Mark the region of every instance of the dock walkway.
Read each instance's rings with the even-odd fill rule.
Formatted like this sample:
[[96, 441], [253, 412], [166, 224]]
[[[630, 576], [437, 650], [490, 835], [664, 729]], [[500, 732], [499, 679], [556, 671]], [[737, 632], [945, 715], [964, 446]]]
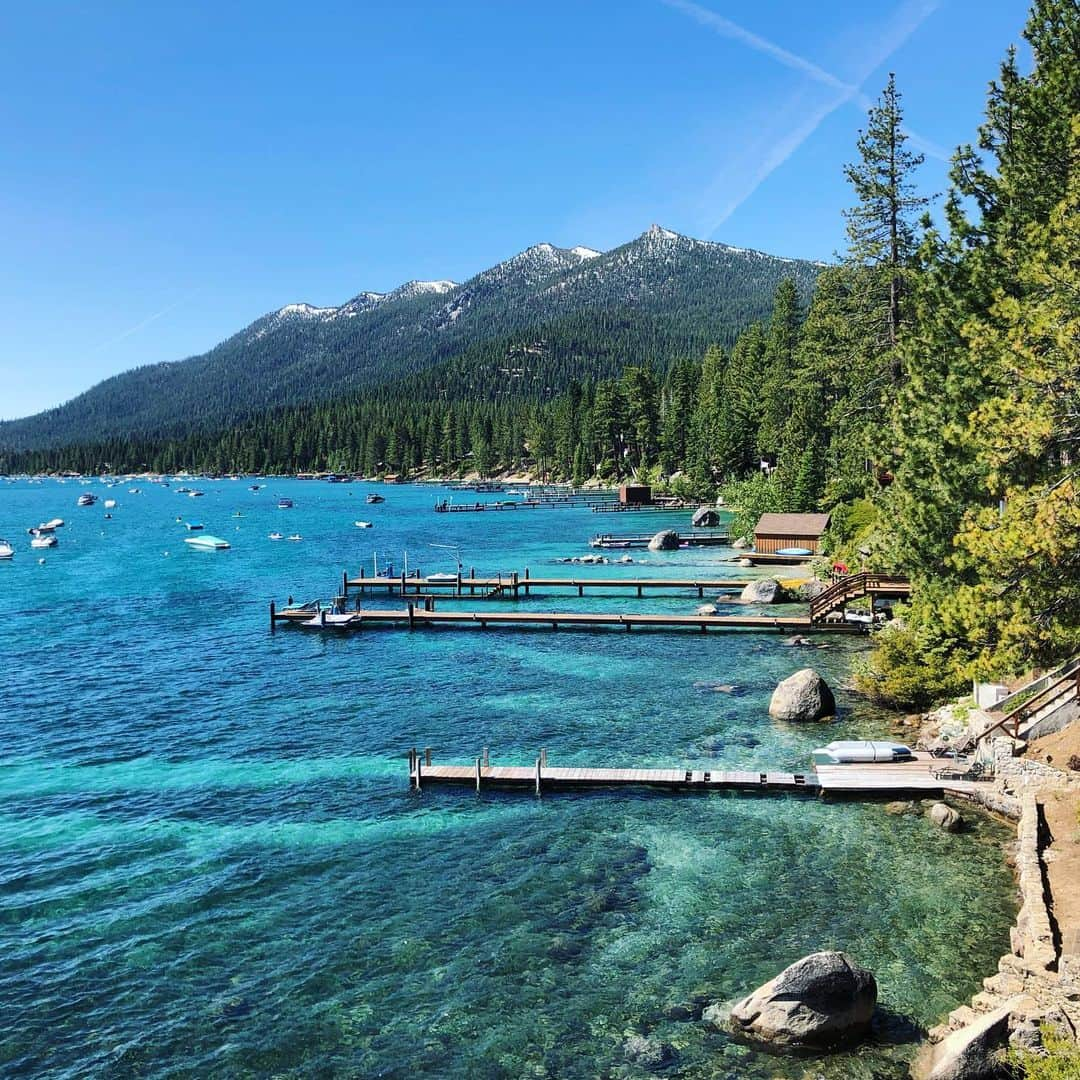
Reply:
[[289, 608], [279, 611], [271, 602], [270, 617], [272, 627], [280, 622], [320, 629], [358, 630], [380, 626], [401, 629], [442, 626], [485, 630], [491, 627], [516, 628], [617, 628], [629, 631], [636, 629], [681, 629], [699, 631], [745, 629], [794, 633], [820, 631], [860, 633], [862, 626], [843, 622], [813, 624], [808, 616], [785, 616], [644, 614], [636, 613], [450, 611], [423, 610], [410, 603], [405, 610], [364, 610], [339, 613], [313, 610], [309, 607]]
[[703, 597], [705, 592], [739, 592], [749, 583], [749, 579], [713, 578], [642, 578], [531, 576], [527, 567], [524, 572], [480, 577], [472, 575], [434, 577], [413, 576], [385, 577], [350, 577], [344, 572], [342, 579], [342, 595], [348, 595], [349, 591], [368, 592], [383, 591], [404, 596], [440, 593], [447, 595], [478, 598], [496, 593], [505, 597], [531, 596], [533, 589], [574, 589], [582, 597], [585, 589], [615, 592], [630, 590], [642, 597], [647, 590], [688, 591]]
[[954, 795], [970, 799], [981, 782], [936, 777], [933, 768], [941, 763], [926, 754], [918, 754], [913, 762], [822, 766], [803, 772], [728, 770], [708, 770], [676, 768], [550, 767], [544, 750], [531, 766], [491, 765], [486, 752], [468, 765], [433, 764], [430, 748], [423, 753], [413, 750], [408, 755], [409, 781], [414, 788], [436, 785], [510, 789], [535, 793], [573, 789], [646, 787], [681, 792], [736, 791], [749, 792], [790, 792], [875, 797], [910, 795]]

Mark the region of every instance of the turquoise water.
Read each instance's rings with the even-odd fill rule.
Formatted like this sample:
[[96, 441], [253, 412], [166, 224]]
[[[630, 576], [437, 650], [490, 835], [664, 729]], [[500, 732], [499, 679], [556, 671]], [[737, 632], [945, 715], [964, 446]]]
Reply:
[[[530, 763], [542, 745], [553, 763], [805, 768], [810, 748], [837, 737], [885, 732], [885, 721], [841, 692], [842, 721], [800, 728], [770, 721], [766, 704], [776, 680], [811, 662], [838, 683], [860, 642], [841, 638], [822, 651], [788, 650], [777, 636], [552, 631], [369, 631], [349, 637], [266, 627], [269, 599], [332, 597], [343, 569], [372, 568], [373, 553], [431, 571], [455, 569], [450, 543], [479, 574], [530, 567], [535, 575], [569, 570], [554, 560], [585, 553], [593, 531], [653, 531], [667, 522], [655, 515], [595, 515], [583, 509], [436, 516], [437, 489], [386, 488], [386, 504], [365, 506], [366, 486], [271, 480], [262, 492], [228, 481], [200, 481], [202, 500], [140, 482], [113, 487], [0, 482], [0, 530], [19, 550], [0, 570], [0, 1004], [0, 1074], [35, 1076], [361, 1076], [578, 1077], [647, 1075], [625, 1057], [624, 1040], [637, 1033], [676, 1047], [674, 1074], [689, 1077], [803, 1077], [807, 1061], [757, 1053], [704, 1028], [683, 1005], [737, 998], [814, 948], [843, 947], [877, 973], [884, 1016], [876, 1041], [856, 1052], [812, 1063], [815, 1077], [904, 1076], [913, 1026], [927, 1026], [970, 995], [1007, 946], [1013, 887], [999, 847], [1006, 830], [984, 818], [956, 837], [875, 806], [802, 799], [603, 792], [544, 796], [408, 788], [405, 755], [410, 746], [431, 746], [436, 760], [468, 762], [487, 745], [495, 762]], [[637, 553], [633, 574], [742, 575], [721, 550]], [[534, 609], [695, 610], [698, 598], [547, 598], [528, 601]], [[67, 520], [58, 549], [31, 552], [25, 528], [57, 515]], [[177, 515], [231, 541], [228, 552], [188, 551]], [[119, 501], [109, 521], [102, 506], [75, 508], [84, 489]], [[573, 567], [575, 575], [625, 573], [624, 567]], [[273, 530], [304, 535], [300, 544], [267, 540]], [[275, 509], [279, 493], [295, 498], [293, 510]]]

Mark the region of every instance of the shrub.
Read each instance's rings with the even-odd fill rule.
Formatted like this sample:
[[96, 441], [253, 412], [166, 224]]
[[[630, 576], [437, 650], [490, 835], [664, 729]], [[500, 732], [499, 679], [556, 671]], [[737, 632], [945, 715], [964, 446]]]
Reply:
[[1042, 1040], [1046, 1052], [1011, 1050], [1007, 1060], [1017, 1076], [1033, 1080], [1080, 1080], [1080, 1045], [1045, 1026], [1042, 1030]]

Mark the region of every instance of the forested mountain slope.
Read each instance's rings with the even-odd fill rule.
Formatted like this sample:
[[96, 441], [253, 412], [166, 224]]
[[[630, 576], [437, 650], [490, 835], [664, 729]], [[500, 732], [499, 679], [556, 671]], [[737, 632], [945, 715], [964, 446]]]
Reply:
[[0, 424], [0, 446], [13, 450], [52, 447], [116, 437], [153, 438], [220, 429], [270, 408], [327, 401], [380, 387], [440, 365], [448, 396], [499, 397], [506, 391], [544, 398], [564, 387], [569, 379], [610, 374], [631, 362], [666, 362], [677, 356], [700, 355], [707, 343], [731, 344], [746, 324], [767, 316], [778, 282], [792, 277], [805, 299], [812, 290], [820, 265], [688, 238], [654, 226], [638, 238], [607, 253], [539, 244], [465, 281], [410, 282], [388, 294], [364, 292], [337, 308], [293, 303], [263, 317], [200, 357], [141, 367], [106, 380], [62, 406], [28, 418]]

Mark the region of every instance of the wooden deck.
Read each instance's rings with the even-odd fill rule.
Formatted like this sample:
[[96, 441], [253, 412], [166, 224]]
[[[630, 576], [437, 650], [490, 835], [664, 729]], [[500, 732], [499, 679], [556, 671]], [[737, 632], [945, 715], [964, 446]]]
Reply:
[[630, 590], [640, 597], [648, 590], [679, 590], [695, 593], [702, 598], [705, 592], [739, 592], [749, 583], [749, 579], [716, 578], [712, 579], [666, 578], [563, 577], [557, 576], [531, 577], [527, 568], [523, 574], [478, 577], [470, 576], [448, 579], [417, 576], [388, 578], [362, 576], [351, 578], [345, 573], [342, 580], [343, 596], [351, 590], [362, 592], [384, 592], [405, 596], [441, 593], [454, 596], [487, 597], [493, 594], [504, 597], [531, 596], [534, 589], [563, 589], [576, 590], [578, 596], [583, 596], [585, 590], [617, 592]]
[[414, 750], [408, 756], [409, 783], [415, 788], [436, 785], [507, 789], [533, 792], [596, 788], [648, 787], [680, 792], [736, 791], [766, 793], [791, 792], [845, 796], [882, 797], [947, 795], [970, 797], [980, 782], [937, 778], [931, 770], [941, 763], [922, 753], [911, 763], [826, 766], [811, 767], [805, 772], [682, 769], [677, 768], [551, 767], [546, 762], [546, 751], [531, 766], [491, 765], [483, 755], [469, 765], [433, 764], [429, 750], [422, 754]]
[[426, 611], [413, 605], [403, 610], [362, 610], [335, 614], [291, 607], [278, 612], [271, 604], [271, 625], [281, 622], [317, 629], [356, 630], [378, 627], [405, 628], [409, 629], [443, 626], [457, 628], [486, 630], [490, 627], [515, 628], [578, 628], [589, 629], [616, 628], [630, 631], [634, 629], [711, 631], [741, 629], [795, 633], [808, 633], [814, 631], [861, 633], [862, 626], [842, 623], [813, 624], [808, 616], [714, 616], [618, 613], [564, 612]]

